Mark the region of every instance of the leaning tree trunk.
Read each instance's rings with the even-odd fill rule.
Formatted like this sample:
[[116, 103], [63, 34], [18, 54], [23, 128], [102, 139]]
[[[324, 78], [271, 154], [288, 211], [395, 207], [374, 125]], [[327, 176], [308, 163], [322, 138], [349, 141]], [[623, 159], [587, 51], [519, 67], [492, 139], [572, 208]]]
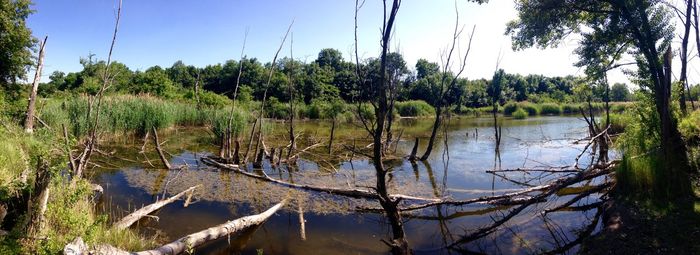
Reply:
[[433, 148], [435, 139], [441, 123], [441, 118], [442, 108], [440, 104], [436, 107], [436, 116], [432, 131], [428, 143], [425, 153], [421, 156], [420, 160], [424, 161], [427, 160], [431, 153]]
[[25, 131], [28, 133], [33, 133], [33, 129], [34, 121], [35, 116], [34, 116], [36, 100], [38, 89], [39, 84], [43, 67], [43, 63], [45, 46], [48, 36], [46, 36], [40, 46], [39, 56], [36, 70], [35, 75], [33, 82], [26, 114], [26, 118], [24, 123]]

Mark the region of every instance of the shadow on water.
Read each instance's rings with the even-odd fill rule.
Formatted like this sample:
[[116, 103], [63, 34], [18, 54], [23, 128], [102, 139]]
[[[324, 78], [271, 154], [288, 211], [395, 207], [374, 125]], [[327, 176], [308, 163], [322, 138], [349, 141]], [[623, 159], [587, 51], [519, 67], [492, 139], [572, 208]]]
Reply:
[[[379, 207], [377, 202], [288, 189], [277, 185], [257, 181], [235, 173], [220, 171], [201, 164], [199, 158], [217, 151], [209, 132], [203, 129], [179, 129], [163, 134], [165, 150], [173, 153], [170, 158], [172, 165], [186, 165], [186, 170], [162, 170], [149, 166], [148, 157], [158, 167], [157, 155], [147, 148], [143, 157], [139, 152], [143, 143], [139, 138], [120, 137], [113, 140], [107, 149], [111, 156], [102, 156], [94, 162], [103, 165], [92, 173], [94, 180], [106, 189], [100, 206], [115, 219], [166, 194], [173, 194], [200, 183], [203, 188], [196, 191], [194, 203], [185, 209], [181, 201], [168, 205], [154, 214], [159, 219], [147, 218], [139, 222], [137, 228], [146, 235], [157, 235], [166, 242], [239, 217], [257, 213], [291, 195], [293, 201], [261, 227], [240, 235], [213, 242], [197, 250], [198, 254], [256, 254], [260, 251], [267, 254], [385, 254], [390, 249], [378, 240], [390, 235], [391, 231], [382, 214], [358, 212], [357, 207]], [[586, 135], [586, 124], [574, 117], [538, 117], [521, 120], [503, 119], [500, 145], [494, 142], [492, 118], [456, 118], [448, 121], [442, 133], [443, 143], [435, 143], [434, 153], [427, 161], [411, 162], [400, 157], [409, 154], [415, 137], [429, 137], [432, 119], [404, 119], [397, 122], [396, 130], [402, 130], [402, 139], [396, 146], [396, 158], [385, 161], [387, 169], [392, 169], [388, 178], [389, 192], [426, 197], [451, 197], [455, 199], [466, 199], [510, 192], [523, 188], [517, 182], [544, 183], [562, 175], [534, 175], [518, 173], [489, 174], [485, 170], [527, 167], [541, 167], [569, 165], [583, 147], [572, 142]], [[336, 127], [333, 154], [329, 155], [324, 145], [305, 154], [295, 168], [265, 164], [261, 170], [271, 177], [293, 183], [339, 187], [370, 187], [374, 185], [374, 169], [370, 160], [357, 154], [353, 156], [341, 144], [365, 147], [369, 142], [364, 131], [351, 124], [343, 123]], [[526, 254], [556, 248], [564, 241], [576, 239], [576, 232], [586, 225], [594, 215], [594, 211], [558, 212], [539, 217], [544, 205], [537, 204], [528, 208], [496, 231], [483, 238], [459, 246], [474, 252]], [[418, 211], [404, 212], [405, 229], [409, 243], [416, 254], [448, 254], [456, 251], [440, 248], [448, 246], [469, 231], [487, 225], [508, 212], [510, 206], [467, 205], [460, 207], [438, 206]], [[329, 122], [302, 121], [295, 128], [303, 134], [298, 140], [300, 148], [326, 138]], [[286, 141], [284, 123], [271, 123], [268, 146], [281, 147]], [[297, 207], [303, 207], [306, 241], [301, 238]], [[549, 206], [564, 202], [574, 195], [565, 195], [545, 204]], [[595, 202], [598, 196], [593, 195], [581, 200], [581, 204]], [[423, 143], [418, 150], [425, 150]]]

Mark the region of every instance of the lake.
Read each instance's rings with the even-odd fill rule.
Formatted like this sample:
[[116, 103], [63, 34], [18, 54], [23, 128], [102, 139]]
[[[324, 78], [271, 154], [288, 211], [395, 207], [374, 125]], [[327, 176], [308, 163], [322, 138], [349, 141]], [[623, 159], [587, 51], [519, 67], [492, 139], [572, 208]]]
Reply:
[[[101, 149], [109, 154], [96, 157], [94, 162], [99, 166], [90, 173], [94, 182], [103, 186], [104, 194], [97, 205], [116, 219], [154, 201], [165, 194], [171, 195], [197, 184], [203, 185], [194, 193], [194, 203], [184, 209], [182, 201], [172, 203], [154, 214], [157, 218], [145, 218], [133, 226], [146, 235], [156, 235], [165, 242], [244, 216], [258, 213], [289, 196], [293, 200], [259, 228], [240, 235], [213, 242], [197, 250], [197, 254], [375, 254], [388, 254], [389, 248], [380, 241], [391, 236], [389, 224], [382, 214], [363, 212], [358, 207], [379, 207], [375, 202], [290, 189], [273, 184], [257, 181], [242, 175], [209, 167], [200, 162], [199, 158], [217, 152], [211, 132], [204, 128], [181, 128], [163, 131], [160, 137], [173, 165], [187, 165], [184, 170], [164, 170], [149, 141], [145, 155], [139, 154], [144, 141], [140, 138], [126, 136], [114, 137], [102, 143]], [[422, 139], [419, 154], [424, 151], [432, 126], [432, 119], [400, 119], [394, 126], [394, 137], [401, 135], [401, 139], [392, 150], [396, 156], [384, 163], [391, 171], [388, 178], [390, 192], [427, 197], [472, 198], [515, 191], [525, 187], [517, 183], [536, 185], [561, 177], [565, 173], [531, 172], [502, 172], [497, 176], [485, 171], [497, 169], [544, 168], [572, 165], [586, 142], [576, 142], [587, 136], [587, 123], [578, 117], [556, 116], [543, 116], [519, 120], [502, 117], [502, 139], [497, 157], [492, 118], [453, 118], [448, 121], [427, 161], [413, 163], [402, 158], [410, 153], [416, 136]], [[359, 154], [354, 155], [348, 147], [369, 148], [371, 141], [363, 127], [348, 123], [339, 124], [331, 154], [325, 145], [329, 137], [330, 123], [326, 121], [298, 121], [295, 129], [299, 134], [299, 150], [319, 142], [324, 144], [302, 154], [298, 167], [273, 167], [266, 163], [263, 170], [271, 177], [291, 182], [339, 187], [366, 187], [374, 185], [374, 168], [371, 161]], [[543, 210], [567, 201], [571, 194], [561, 194], [548, 201], [531, 206], [486, 237], [459, 246], [469, 251], [493, 254], [528, 254], [542, 252], [576, 239], [578, 230], [588, 225], [596, 211], [566, 211], [542, 214]], [[459, 252], [442, 248], [452, 243], [462, 235], [491, 223], [508, 212], [509, 206], [470, 205], [461, 207], [443, 206], [409, 212], [404, 216], [406, 234], [410, 246], [416, 254], [446, 254]], [[281, 122], [266, 121], [264, 128], [266, 146], [278, 147], [287, 144], [287, 125]], [[599, 194], [594, 194], [576, 204], [586, 204], [597, 201]], [[301, 234], [300, 211], [305, 221], [303, 239]], [[248, 130], [244, 136], [242, 146], [247, 144]], [[586, 165], [585, 153], [581, 165]]]

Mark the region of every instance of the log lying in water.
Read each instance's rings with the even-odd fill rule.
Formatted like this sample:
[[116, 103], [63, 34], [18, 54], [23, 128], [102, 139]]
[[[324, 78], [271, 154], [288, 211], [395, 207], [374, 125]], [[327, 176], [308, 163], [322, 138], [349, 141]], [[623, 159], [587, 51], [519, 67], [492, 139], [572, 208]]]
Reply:
[[128, 228], [136, 222], [147, 215], [161, 208], [166, 205], [171, 203], [175, 201], [184, 195], [189, 192], [194, 192], [194, 189], [201, 185], [196, 185], [185, 190], [167, 199], [161, 200], [151, 204], [133, 212], [114, 224], [113, 227], [116, 229], [124, 229]]
[[64, 254], [69, 255], [85, 254], [124, 255], [130, 254], [143, 255], [171, 255], [180, 254], [209, 242], [238, 232], [243, 231], [262, 224], [287, 203], [286, 199], [262, 213], [244, 217], [188, 235], [155, 249], [151, 250], [135, 252], [129, 252], [107, 245], [99, 245], [91, 252], [80, 236], [75, 240], [64, 247]]
[[[290, 183], [274, 179], [266, 175], [259, 175], [240, 170], [238, 166], [236, 165], [223, 164], [211, 158], [204, 157], [200, 160], [208, 165], [221, 169], [233, 171], [246, 176], [260, 180], [273, 183], [291, 188], [313, 191], [322, 192], [354, 198], [374, 199], [378, 199], [379, 197], [376, 193], [368, 190], [358, 189], [344, 189], [328, 187], [323, 187]], [[389, 196], [393, 199], [398, 199], [428, 202], [439, 202], [443, 199], [435, 198], [427, 198], [398, 194], [393, 194]]]

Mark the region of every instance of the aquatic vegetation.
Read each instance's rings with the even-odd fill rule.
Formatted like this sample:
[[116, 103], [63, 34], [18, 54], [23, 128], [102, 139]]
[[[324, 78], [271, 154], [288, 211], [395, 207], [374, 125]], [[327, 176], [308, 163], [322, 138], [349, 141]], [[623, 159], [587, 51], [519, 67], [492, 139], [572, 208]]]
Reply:
[[524, 119], [528, 117], [528, 112], [521, 108], [519, 108], [512, 114], [513, 118], [518, 119]]
[[558, 104], [550, 103], [545, 103], [540, 105], [540, 114], [545, 115], [558, 115], [562, 113], [562, 109]]

